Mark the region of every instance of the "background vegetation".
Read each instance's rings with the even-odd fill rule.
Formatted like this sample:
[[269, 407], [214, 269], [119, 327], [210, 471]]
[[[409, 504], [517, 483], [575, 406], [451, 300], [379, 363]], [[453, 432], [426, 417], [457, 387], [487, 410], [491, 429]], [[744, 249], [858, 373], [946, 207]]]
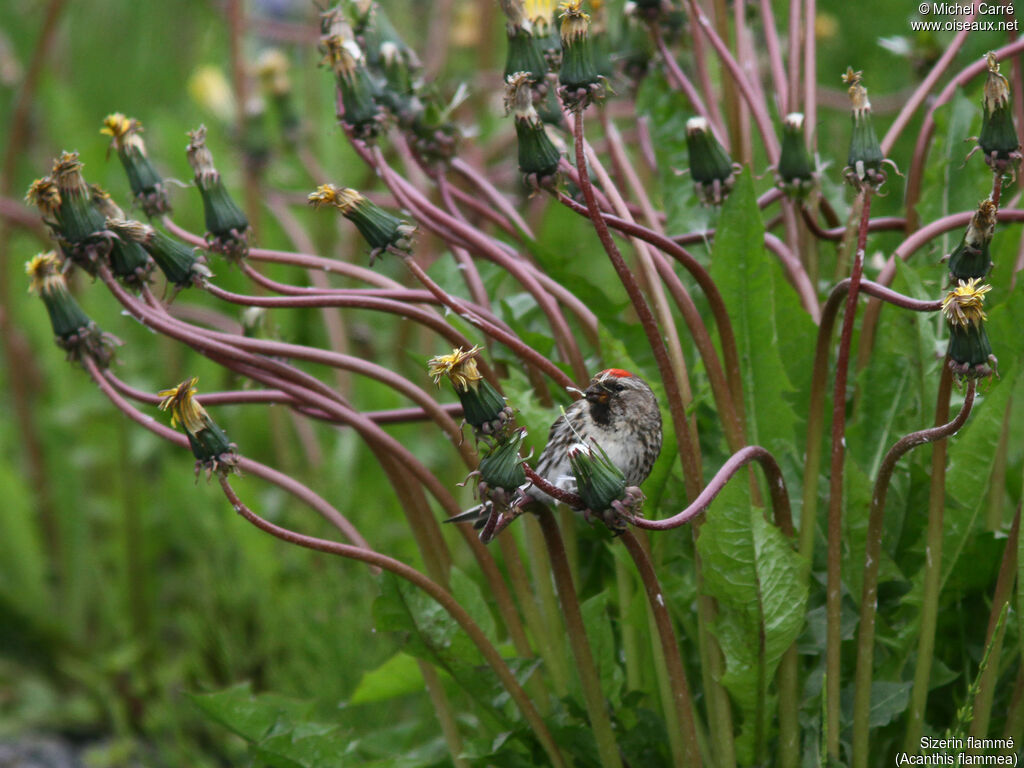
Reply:
[[[231, 30], [226, 6], [211, 1], [47, 3], [0, 0], [0, 146], [11, 143], [10, 124], [49, 17], [56, 29], [31, 93], [29, 131], [0, 185], [0, 309], [8, 352], [0, 384], [0, 740], [33, 731], [58, 732], [82, 744], [94, 766], [288, 764], [250, 752], [247, 741], [206, 716], [218, 700], [192, 695], [248, 686], [221, 696], [245, 702], [249, 690], [275, 696], [251, 714], [254, 733], [271, 710], [284, 722], [334, 723], [353, 760], [388, 765], [442, 765], [451, 762], [417, 667], [394, 634], [375, 631], [373, 604], [382, 588], [362, 565], [283, 545], [236, 518], [216, 484], [192, 483], [191, 457], [125, 420], [54, 344], [42, 304], [26, 296], [22, 263], [46, 246], [35, 216], [19, 199], [62, 149], [80, 151], [88, 179], [124, 196], [128, 186], [99, 129], [104, 116], [117, 110], [142, 119], [149, 152], [167, 175], [189, 182], [184, 133], [205, 121], [219, 168], [240, 201], [246, 200], [244, 161], [233, 133]], [[993, 592], [1011, 518], [1020, 500], [1024, 431], [1018, 366], [1020, 298], [1009, 290], [1021, 226], [1001, 224], [994, 245], [993, 340], [1003, 373], [950, 450], [947, 552], [955, 552], [945, 573], [927, 720], [938, 730], [956, 722], [982, 658]], [[889, 2], [822, 2], [817, 7], [819, 136], [827, 195], [842, 219], [853, 194], [840, 185], [850, 127], [848, 106], [839, 75], [850, 64], [865, 71], [880, 132], [953, 35], [915, 36], [909, 32], [910, 8]], [[295, 424], [285, 409], [230, 406], [215, 414], [244, 454], [285, 470], [337, 505], [380, 551], [417, 565], [421, 560], [401, 509], [373, 456], [351, 430]], [[455, 118], [473, 137], [466, 150], [517, 195], [510, 122], [502, 118], [499, 91], [504, 52], [503, 19], [490, 2], [406, 2], [384, 2], [392, 21], [450, 95], [464, 82], [470, 94]], [[900, 435], [930, 425], [946, 331], [941, 321], [885, 311], [875, 353], [856, 376], [864, 405], [849, 432], [848, 506], [865, 508], [882, 454]], [[929, 454], [906, 458], [891, 490], [882, 571], [879, 682], [883, 687], [871, 719], [887, 748], [901, 743], [916, 644]], [[374, 180], [336, 126], [333, 79], [317, 66], [314, 8], [267, 0], [248, 4], [243, 54], [250, 61], [271, 42], [289, 50], [309, 150], [338, 185], [372, 189]], [[609, 330], [603, 360], [616, 365], [614, 350], [653, 371], [643, 336], [623, 316], [624, 295], [585, 221], [553, 203], [522, 198], [539, 234], [548, 273], [571, 281]], [[773, 319], [781, 325], [778, 399], [790, 409], [763, 422], [777, 433], [791, 495], [797, 499], [814, 329], [791, 295], [768, 287], [781, 276], [738, 275], [719, 263], [713, 274], [737, 307], [753, 285], [771, 293]], [[153, 393], [194, 374], [208, 391], [242, 386], [230, 373], [135, 323], [79, 273], [75, 289], [90, 317], [125, 341], [115, 371], [139, 388]], [[961, 163], [980, 121], [980, 79], [941, 110], [918, 213], [922, 221], [975, 208], [992, 176], [982, 162]], [[423, 338], [397, 319], [351, 314], [345, 318], [349, 351], [388, 366], [425, 386]], [[267, 207], [254, 210], [255, 240], [263, 247], [296, 248], [270, 207], [282, 208], [313, 188], [305, 171], [271, 127], [271, 153], [264, 179]], [[608, 585], [615, 561], [606, 535], [579, 525], [579, 582], [584, 597], [604, 595], [618, 619], [646, 626]], [[686, 114], [661, 80], [653, 77], [637, 98], [651, 119], [663, 169], [686, 164], [681, 138]], [[656, 541], [660, 573], [679, 625], [694, 638], [692, 546]], [[278, 490], [246, 477], [235, 485], [257, 511], [287, 527], [328, 536], [327, 526]], [[451, 486], [463, 478], [458, 458], [432, 424], [407, 424], [387, 429]], [[1022, 732], [1007, 716], [1019, 695], [1019, 624], [1011, 610], [998, 673], [992, 733]], [[960, 238], [958, 230], [936, 241], [898, 274], [896, 287], [916, 297], [935, 298], [946, 282], [938, 261]], [[502, 295], [501, 316], [535, 347], [552, 352], [543, 318], [493, 270], [483, 269], [488, 286]], [[363, 264], [365, 248], [330, 219], [291, 205], [291, 214], [319, 251]], [[718, 216], [694, 205], [689, 181], [665, 173], [651, 193], [667, 204], [669, 231], [690, 231]], [[819, 536], [807, 622], [798, 645], [808, 658], [824, 648], [823, 533]], [[273, 313], [273, 333], [291, 342], [328, 345], [317, 310]], [[526, 380], [512, 373], [506, 387], [537, 442], [558, 411], [532, 401]], [[683, 507], [682, 482], [668, 455], [647, 489], [662, 517]], [[844, 636], [854, 633], [864, 530], [850, 525], [843, 576], [850, 590]], [[340, 381], [362, 411], [406, 406], [391, 390], [358, 376]], [[446, 288], [458, 283], [443, 241], [424, 235], [417, 253]], [[195, 190], [174, 190], [177, 222], [194, 233], [205, 230]], [[821, 665], [806, 677], [802, 722], [809, 733], [819, 728]], [[1005, 42], [1005, 36], [979, 32], [967, 38], [953, 72]], [[904, 234], [879, 232], [868, 243], [867, 274], [873, 276]], [[903, 180], [892, 174], [873, 215], [902, 215]], [[731, 214], [737, 246], [759, 235], [739, 201]], [[663, 740], [663, 732], [634, 701], [636, 739]], [[921, 118], [918, 114], [889, 155], [905, 168]], [[826, 295], [836, 268], [832, 249], [822, 249], [820, 296]], [[374, 269], [411, 285], [399, 260], [383, 258]], [[445, 530], [460, 569], [474, 568], [461, 539]], [[242, 291], [242, 276], [220, 264], [217, 284]], [[714, 408], [703, 378], [694, 405], [699, 419]], [[750, 196], [771, 186], [770, 178], [744, 179], [737, 191]], [[721, 434], [704, 436], [708, 457], [727, 456]], [[770, 379], [755, 377], [748, 385], [755, 401]], [[300, 281], [301, 272], [278, 267], [275, 279]], [[817, 743], [806, 742], [805, 765], [816, 765]], [[687, 659], [691, 681], [700, 679], [693, 652]], [[607, 675], [621, 674], [609, 646]], [[775, 2], [781, 29], [788, 8]], [[286, 24], [260, 24], [277, 14]], [[461, 724], [475, 725], [469, 706]]]

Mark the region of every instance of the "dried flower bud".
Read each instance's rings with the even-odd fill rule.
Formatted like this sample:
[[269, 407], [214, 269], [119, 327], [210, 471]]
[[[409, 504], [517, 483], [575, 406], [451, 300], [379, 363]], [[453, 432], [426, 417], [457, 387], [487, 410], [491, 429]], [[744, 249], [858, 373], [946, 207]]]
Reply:
[[67, 359], [76, 361], [88, 356], [102, 367], [108, 365], [113, 356], [112, 347], [119, 343], [115, 338], [102, 332], [86, 314], [68, 290], [57, 254], [52, 251], [36, 256], [26, 264], [26, 272], [31, 280], [29, 291], [42, 299], [50, 319], [56, 343], [67, 352]]
[[777, 168], [780, 187], [791, 194], [800, 195], [810, 191], [815, 186], [816, 180], [814, 163], [806, 146], [804, 130], [804, 115], [800, 113], [791, 113], [783, 120], [783, 132], [780, 157]]
[[943, 301], [942, 308], [950, 332], [949, 357], [951, 370], [962, 378], [980, 378], [990, 376], [996, 369], [997, 361], [992, 351], [984, 326], [986, 316], [983, 309], [984, 296], [992, 287], [988, 285], [979, 285], [979, 278], [959, 282], [957, 288], [947, 294]]
[[57, 220], [62, 202], [60, 191], [53, 179], [47, 176], [32, 182], [25, 196], [25, 201], [37, 207], [44, 219], [51, 227], [58, 228], [60, 224]]
[[324, 184], [308, 196], [309, 203], [318, 209], [326, 205], [333, 205], [348, 219], [353, 222], [371, 248], [371, 266], [377, 256], [386, 251], [411, 252], [411, 240], [415, 227], [389, 213], [375, 204], [357, 191], [349, 188], [341, 189], [331, 184]]
[[848, 157], [848, 173], [856, 184], [864, 183], [876, 187], [886, 180], [881, 168], [884, 158], [871, 118], [871, 107], [866, 88], [862, 85], [862, 72], [853, 70], [850, 66], [841, 78], [849, 87], [848, 92], [851, 100], [853, 129]]
[[985, 160], [995, 172], [1001, 173], [1009, 168], [1011, 160], [1015, 166], [1021, 160], [1020, 143], [1013, 121], [1011, 106], [1011, 93], [1007, 79], [999, 71], [999, 63], [994, 53], [990, 51], [986, 56], [988, 73], [984, 88], [982, 129], [978, 139], [978, 144], [985, 156]]
[[707, 205], [719, 205], [731, 189], [735, 180], [735, 167], [725, 150], [712, 133], [708, 123], [703, 117], [693, 117], [686, 122], [686, 138], [690, 164], [690, 169], [700, 200]]
[[478, 437], [501, 434], [515, 415], [503, 398], [479, 372], [476, 362], [481, 350], [478, 345], [468, 350], [454, 349], [451, 354], [434, 357], [428, 361], [428, 373], [439, 387], [441, 378], [448, 376], [463, 406], [464, 418], [474, 429]]
[[573, 110], [582, 110], [593, 100], [600, 100], [604, 95], [604, 85], [595, 63], [589, 32], [590, 16], [581, 10], [581, 0], [568, 0], [560, 4], [560, 32], [562, 52], [562, 61], [559, 73], [560, 93], [566, 106]]
[[973, 279], [984, 279], [991, 270], [990, 245], [995, 229], [997, 209], [992, 200], [984, 200], [974, 214], [960, 243], [949, 256], [950, 285]]
[[[113, 274], [130, 286], [136, 287], [144, 283], [153, 269], [154, 264], [140, 244], [136, 242], [119, 238], [111, 238], [108, 257]], [[110, 195], [98, 185], [92, 184], [90, 190], [92, 202], [104, 219], [125, 219], [124, 211], [112, 200]]]
[[82, 165], [77, 152], [65, 152], [54, 161], [50, 176], [56, 184], [60, 194], [60, 204], [57, 215], [61, 237], [73, 246], [82, 245], [95, 242], [99, 233], [104, 229], [103, 218], [92, 204], [88, 187], [81, 173]]
[[339, 36], [332, 36], [322, 40], [327, 51], [321, 63], [329, 66], [334, 73], [344, 112], [337, 117], [355, 136], [365, 139], [371, 139], [377, 136], [383, 124], [383, 113], [374, 96], [374, 85], [366, 68], [363, 54], [355, 40], [346, 40]]
[[207, 230], [206, 239], [211, 249], [233, 259], [243, 258], [248, 252], [247, 234], [249, 227], [248, 219], [231, 197], [224, 185], [220, 174], [215, 168], [212, 154], [206, 145], [206, 125], [200, 125], [198, 129], [188, 132], [190, 142], [186, 149], [189, 162], [195, 174], [194, 179], [203, 200], [205, 221]]
[[121, 113], [112, 113], [104, 119], [101, 133], [112, 137], [111, 145], [116, 151], [128, 177], [130, 187], [133, 195], [148, 216], [169, 213], [171, 209], [162, 178], [148, 158], [144, 142], [141, 136], [142, 126], [140, 122]]
[[501, 6], [508, 20], [506, 27], [508, 45], [504, 77], [506, 78], [518, 72], [528, 72], [533, 83], [542, 81], [548, 69], [547, 63], [544, 56], [543, 43], [535, 38], [532, 23], [521, 0], [501, 0]]
[[544, 124], [538, 115], [533, 105], [533, 94], [529, 72], [517, 72], [507, 78], [505, 97], [505, 110], [513, 114], [517, 136], [519, 169], [525, 175], [528, 182], [535, 186], [548, 186], [555, 181], [561, 154], [549, 138]]
[[106, 227], [122, 239], [140, 244], [151, 257], [164, 274], [168, 282], [179, 288], [184, 288], [201, 283], [212, 274], [194, 250], [149, 225], [137, 221], [111, 218], [106, 221]]
[[236, 447], [221, 428], [215, 424], [201, 404], [195, 400], [197, 377], [191, 377], [173, 388], [158, 392], [158, 397], [162, 398], [159, 407], [161, 411], [171, 410], [171, 427], [180, 426], [188, 439], [191, 448], [196, 459], [196, 476], [204, 468], [209, 476], [215, 471], [223, 475], [238, 471], [237, 466], [239, 459]]

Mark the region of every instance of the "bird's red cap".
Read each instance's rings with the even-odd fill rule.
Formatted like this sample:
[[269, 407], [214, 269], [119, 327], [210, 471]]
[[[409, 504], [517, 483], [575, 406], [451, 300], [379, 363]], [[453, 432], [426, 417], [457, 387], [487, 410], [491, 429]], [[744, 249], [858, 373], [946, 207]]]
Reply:
[[605, 376], [605, 375], [618, 378], [633, 377], [633, 374], [625, 370], [616, 368], [610, 368], [603, 371], [598, 375]]

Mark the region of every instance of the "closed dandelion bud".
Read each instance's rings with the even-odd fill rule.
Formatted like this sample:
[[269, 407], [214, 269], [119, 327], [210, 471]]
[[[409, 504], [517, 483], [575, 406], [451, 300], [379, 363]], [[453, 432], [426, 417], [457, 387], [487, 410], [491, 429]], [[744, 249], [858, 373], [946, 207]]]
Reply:
[[340, 94], [344, 112], [339, 118], [348, 129], [357, 137], [367, 139], [375, 137], [380, 131], [383, 117], [380, 106], [374, 98], [374, 85], [366, 68], [363, 53], [354, 40], [344, 40], [339, 35], [323, 39], [327, 52], [322, 63], [327, 64], [333, 71]]
[[171, 212], [171, 208], [161, 176], [148, 158], [144, 142], [141, 136], [142, 126], [140, 122], [121, 113], [112, 113], [104, 119], [101, 133], [112, 137], [111, 146], [115, 149], [128, 177], [130, 187], [133, 195], [148, 216]]
[[117, 343], [114, 337], [102, 332], [86, 314], [68, 290], [56, 253], [52, 251], [38, 255], [26, 263], [26, 271], [31, 281], [29, 291], [42, 299], [48, 312], [56, 343], [67, 352], [68, 360], [79, 360], [86, 355], [102, 366], [106, 366], [112, 358], [112, 346]]
[[779, 186], [785, 190], [797, 194], [809, 191], [815, 185], [815, 170], [814, 163], [806, 146], [804, 131], [804, 116], [800, 113], [791, 113], [783, 120], [783, 132], [780, 157], [777, 168], [777, 174], [780, 181]]
[[849, 85], [848, 92], [851, 100], [853, 129], [848, 157], [848, 174], [852, 173], [857, 183], [867, 183], [873, 186], [879, 185], [885, 178], [881, 168], [884, 158], [871, 118], [871, 108], [866, 88], [861, 84], [862, 72], [853, 70], [849, 66], [842, 80]]
[[161, 400], [159, 406], [160, 410], [171, 412], [171, 427], [180, 426], [187, 438], [196, 460], [196, 475], [202, 468], [207, 471], [208, 476], [215, 471], [223, 475], [237, 471], [238, 457], [235, 444], [231, 443], [226, 434], [210, 417], [204, 408], [195, 400], [197, 377], [192, 377], [173, 388], [157, 392]]
[[122, 239], [137, 243], [146, 251], [164, 274], [168, 282], [179, 288], [185, 288], [200, 283], [212, 274], [194, 250], [149, 225], [137, 221], [121, 219], [108, 219], [105, 226]]
[[574, 110], [583, 109], [593, 100], [602, 98], [604, 94], [603, 80], [595, 64], [589, 32], [590, 16], [581, 10], [581, 0], [568, 0], [560, 4], [560, 32], [562, 52], [562, 59], [559, 72], [560, 92], [563, 100], [567, 107]]
[[501, 433], [510, 422], [514, 414], [503, 398], [479, 372], [476, 361], [482, 348], [475, 346], [469, 350], [454, 349], [451, 354], [434, 357], [428, 361], [428, 373], [438, 386], [445, 375], [449, 378], [463, 407], [465, 421], [471, 425], [479, 436], [489, 436]]
[[509, 500], [515, 491], [527, 482], [520, 451], [527, 432], [523, 429], [514, 430], [507, 440], [498, 443], [482, 457], [478, 469], [480, 475], [481, 487], [485, 489], [482, 495], [493, 496], [495, 491], [506, 491], [505, 498]]
[[693, 179], [699, 196], [703, 203], [710, 205], [719, 205], [734, 184], [735, 170], [734, 165], [725, 150], [712, 133], [707, 121], [702, 117], [693, 117], [686, 122], [686, 138], [690, 164], [690, 172]]
[[980, 204], [978, 211], [974, 214], [960, 243], [949, 256], [948, 266], [951, 285], [972, 279], [984, 279], [992, 268], [989, 250], [995, 227], [997, 210], [995, 204], [989, 199]]
[[612, 508], [613, 503], [621, 500], [625, 494], [627, 485], [623, 472], [610, 460], [604, 450], [597, 445], [596, 449], [583, 443], [579, 443], [568, 450], [569, 462], [576, 481], [577, 492], [588, 509], [598, 514]]
[[950, 341], [948, 350], [949, 364], [954, 373], [963, 378], [981, 378], [989, 376], [996, 371], [997, 361], [992, 351], [984, 326], [986, 316], [983, 309], [984, 296], [992, 287], [988, 285], [979, 285], [980, 279], [971, 279], [959, 283], [956, 289], [948, 293], [943, 302], [942, 308], [950, 333]]
[[65, 152], [54, 162], [50, 176], [56, 184], [60, 194], [60, 203], [57, 214], [62, 238], [73, 246], [83, 245], [95, 241], [104, 228], [104, 217], [93, 207], [88, 187], [81, 173], [82, 165], [77, 152]]
[[534, 186], [546, 186], [554, 182], [560, 159], [560, 153], [549, 138], [544, 124], [538, 115], [533, 105], [533, 96], [529, 72], [518, 72], [507, 78], [505, 97], [506, 112], [513, 115], [517, 137], [519, 169]]
[[396, 250], [407, 254], [411, 252], [411, 239], [416, 228], [381, 208], [357, 191], [349, 188], [342, 189], [330, 184], [324, 184], [308, 196], [309, 203], [318, 209], [326, 205], [333, 205], [348, 219], [354, 223], [361, 234], [371, 247], [370, 260], [371, 266], [378, 255], [386, 251]]
[[993, 52], [989, 52], [986, 56], [988, 71], [983, 98], [983, 117], [981, 133], [978, 138], [978, 144], [985, 156], [986, 161], [995, 171], [1002, 172], [1010, 160], [1019, 162], [1021, 156], [1019, 139], [1013, 121], [1011, 109], [1011, 95], [1008, 81], [999, 71], [999, 64]]
[[294, 146], [300, 137], [301, 127], [300, 119], [295, 105], [291, 80], [288, 74], [290, 64], [288, 58], [280, 49], [272, 48], [263, 51], [257, 61], [256, 68], [264, 94], [269, 98], [277, 117], [283, 139], [290, 146]]
[[[139, 243], [119, 238], [111, 238], [108, 257], [113, 274], [130, 285], [137, 286], [143, 283], [153, 268], [153, 262]], [[107, 192], [94, 183], [90, 188], [91, 197], [95, 207], [105, 219], [121, 220], [125, 218], [123, 210], [115, 203]]]
[[214, 166], [212, 154], [206, 145], [206, 129], [204, 124], [197, 129], [188, 133], [190, 140], [187, 150], [188, 160], [195, 174], [194, 179], [202, 197], [207, 234], [206, 238], [211, 249], [234, 259], [244, 257], [248, 252], [247, 233], [249, 226], [247, 217], [230, 196], [224, 185], [220, 174]]
[[534, 83], [542, 81], [548, 69], [541, 46], [534, 37], [533, 26], [528, 16], [522, 0], [501, 0], [500, 4], [507, 19], [506, 29], [508, 41], [508, 45], [504, 75], [506, 79], [515, 73], [526, 72]]
[[530, 20], [535, 44], [542, 53], [549, 71], [556, 72], [560, 69], [562, 54], [558, 20], [557, 16], [558, 6], [557, 0], [524, 0], [525, 16]]

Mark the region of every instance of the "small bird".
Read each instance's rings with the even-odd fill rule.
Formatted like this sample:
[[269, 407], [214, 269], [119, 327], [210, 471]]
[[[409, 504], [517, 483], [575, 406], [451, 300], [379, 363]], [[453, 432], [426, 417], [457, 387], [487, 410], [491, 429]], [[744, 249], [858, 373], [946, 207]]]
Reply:
[[[657, 399], [650, 387], [644, 380], [625, 370], [613, 368], [604, 370], [594, 376], [580, 399], [572, 403], [551, 425], [547, 443], [536, 464], [536, 472], [552, 485], [565, 491], [576, 492], [576, 481], [570, 466], [569, 452], [572, 446], [597, 444], [624, 474], [627, 485], [638, 486], [646, 479], [660, 453], [662, 442], [662, 421]], [[551, 506], [556, 503], [554, 499], [531, 484], [525, 484], [511, 503], [514, 514], [503, 519], [509, 520], [520, 514], [531, 501]], [[479, 529], [491, 515], [491, 502], [486, 502], [445, 522], [473, 522]]]
[[[662, 442], [662, 420], [657, 400], [649, 385], [641, 378], [621, 369], [605, 369], [593, 377], [582, 398], [572, 403], [552, 425], [546, 445], [537, 462], [536, 473], [561, 490], [576, 492], [576, 482], [570, 467], [569, 450], [574, 445], [595, 443], [603, 449], [612, 463], [622, 471], [629, 486], [638, 486], [646, 479], [660, 453]], [[554, 505], [554, 498], [530, 485], [524, 493], [532, 499], [548, 505]]]

